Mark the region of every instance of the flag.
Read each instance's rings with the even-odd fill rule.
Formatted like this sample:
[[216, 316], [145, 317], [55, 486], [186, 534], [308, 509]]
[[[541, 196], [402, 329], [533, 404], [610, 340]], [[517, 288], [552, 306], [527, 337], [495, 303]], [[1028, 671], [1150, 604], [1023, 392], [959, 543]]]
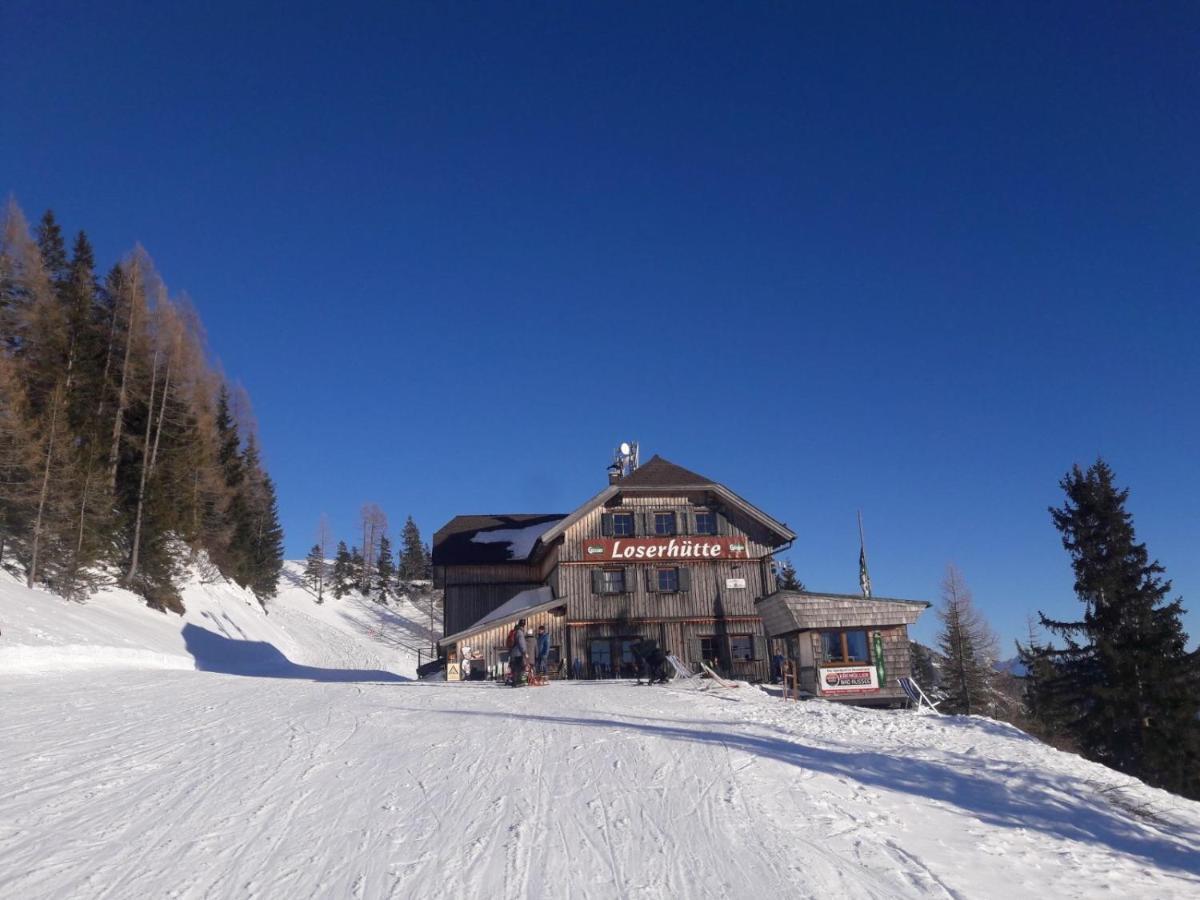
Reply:
[[860, 570], [859, 575], [861, 589], [864, 597], [869, 599], [871, 595], [871, 586], [865, 551], [865, 545], [860, 545], [860, 557], [859, 566]]

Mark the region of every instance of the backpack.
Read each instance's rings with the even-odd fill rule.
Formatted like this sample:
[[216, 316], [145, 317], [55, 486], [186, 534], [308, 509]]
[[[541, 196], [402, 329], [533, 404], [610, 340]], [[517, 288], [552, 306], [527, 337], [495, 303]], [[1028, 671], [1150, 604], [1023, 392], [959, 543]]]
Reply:
[[508, 634], [506, 642], [506, 647], [511, 650], [515, 645], [517, 638], [517, 632], [515, 626]]

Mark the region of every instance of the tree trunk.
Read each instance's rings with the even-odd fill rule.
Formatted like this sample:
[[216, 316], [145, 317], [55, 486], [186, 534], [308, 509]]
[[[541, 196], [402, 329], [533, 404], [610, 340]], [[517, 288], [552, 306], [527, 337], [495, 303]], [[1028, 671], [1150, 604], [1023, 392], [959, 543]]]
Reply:
[[142, 465], [135, 521], [135, 532], [133, 541], [130, 568], [125, 580], [127, 585], [132, 584], [138, 567], [145, 494], [148, 471], [150, 467], [150, 442], [157, 371], [157, 365], [159, 353], [156, 349], [152, 364], [152, 378], [145, 435], [144, 440]]
[[[123, 418], [127, 403], [127, 383], [134, 332], [136, 308], [135, 287], [131, 281], [130, 292], [130, 301], [129, 324], [121, 376], [116, 414], [114, 418], [113, 433], [109, 461], [109, 492], [115, 492], [121, 434], [123, 425]], [[139, 269], [134, 263], [132, 275], [135, 280]]]
[[33, 540], [30, 566], [27, 575], [27, 587], [32, 588], [36, 582], [40, 557], [42, 527], [49, 490], [51, 466], [53, 456], [59, 410], [64, 395], [61, 384], [56, 387], [52, 398], [50, 422], [42, 484], [39, 497], [38, 507], [33, 530]]

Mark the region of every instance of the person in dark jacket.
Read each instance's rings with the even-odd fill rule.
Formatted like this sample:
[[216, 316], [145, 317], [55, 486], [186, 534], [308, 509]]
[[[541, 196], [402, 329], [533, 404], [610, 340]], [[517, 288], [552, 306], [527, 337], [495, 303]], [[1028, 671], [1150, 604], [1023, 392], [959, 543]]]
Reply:
[[521, 618], [510, 634], [509, 647], [509, 664], [512, 677], [512, 685], [516, 687], [521, 685], [526, 663], [525, 640], [525, 620]]
[[544, 676], [547, 674], [547, 668], [550, 645], [549, 644], [549, 636], [544, 625], [539, 625], [537, 631], [535, 654], [535, 670], [537, 674]]

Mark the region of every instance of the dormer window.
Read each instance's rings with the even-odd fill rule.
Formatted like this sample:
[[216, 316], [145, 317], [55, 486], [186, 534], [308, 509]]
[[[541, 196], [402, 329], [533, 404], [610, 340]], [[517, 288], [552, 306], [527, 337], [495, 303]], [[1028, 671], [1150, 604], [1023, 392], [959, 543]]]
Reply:
[[656, 512], [654, 515], [654, 535], [665, 536], [675, 535], [677, 533], [676, 522], [676, 517], [674, 512]]

